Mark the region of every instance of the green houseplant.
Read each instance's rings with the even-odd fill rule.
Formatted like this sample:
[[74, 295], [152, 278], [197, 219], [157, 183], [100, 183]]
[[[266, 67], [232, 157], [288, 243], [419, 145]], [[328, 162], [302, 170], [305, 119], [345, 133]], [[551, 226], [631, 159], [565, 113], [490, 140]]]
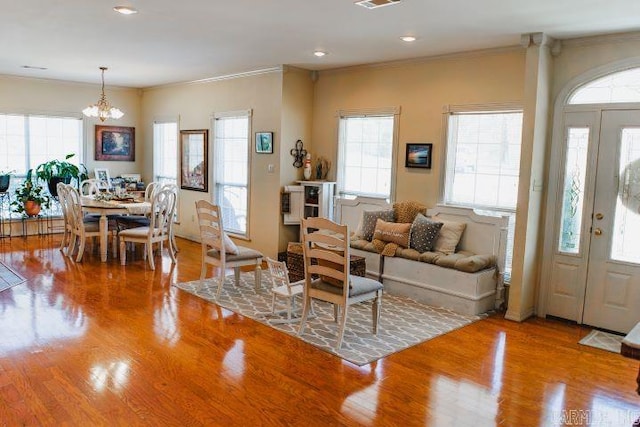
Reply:
[[72, 179], [75, 179], [77, 184], [88, 178], [87, 168], [81, 163], [79, 167], [67, 161], [76, 154], [71, 153], [66, 155], [64, 160], [52, 160], [41, 164], [36, 167], [35, 172], [36, 176], [47, 183], [49, 191], [52, 196], [57, 197], [57, 185], [60, 181], [66, 184], [70, 184]]
[[27, 216], [37, 216], [43, 206], [47, 208], [50, 206], [50, 198], [45, 194], [43, 194], [43, 187], [34, 182], [33, 177], [33, 171], [32, 169], [28, 171], [26, 179], [15, 191], [15, 198], [11, 203], [12, 209], [14, 212], [23, 214]]
[[10, 184], [11, 176], [14, 171], [4, 170], [0, 170], [0, 193], [5, 193], [9, 190]]

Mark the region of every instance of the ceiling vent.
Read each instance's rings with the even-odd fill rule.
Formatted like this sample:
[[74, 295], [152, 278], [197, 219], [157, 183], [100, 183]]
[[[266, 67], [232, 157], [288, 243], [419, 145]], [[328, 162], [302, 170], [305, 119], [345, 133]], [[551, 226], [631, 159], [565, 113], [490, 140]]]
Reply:
[[400, 0], [359, 0], [361, 1], [356, 1], [355, 4], [358, 5], [362, 6], [368, 9], [373, 9], [381, 7], [395, 4], [400, 3]]

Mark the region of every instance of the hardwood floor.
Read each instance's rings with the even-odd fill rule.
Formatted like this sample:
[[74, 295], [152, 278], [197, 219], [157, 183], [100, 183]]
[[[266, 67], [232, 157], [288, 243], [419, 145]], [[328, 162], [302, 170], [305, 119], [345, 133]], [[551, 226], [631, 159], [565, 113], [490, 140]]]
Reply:
[[637, 363], [622, 356], [577, 344], [589, 329], [556, 321], [535, 319], [519, 324], [494, 316], [360, 368], [282, 333], [172, 287], [172, 283], [198, 279], [200, 267], [200, 245], [179, 238], [178, 264], [172, 267], [166, 251], [152, 272], [139, 255], [122, 266], [114, 258], [101, 264], [97, 250], [89, 253], [81, 264], [64, 257], [58, 248], [60, 236], [0, 239], [0, 259], [29, 280], [0, 294], [0, 425], [376, 425], [493, 426], [630, 425], [640, 413], [640, 398], [635, 394]]

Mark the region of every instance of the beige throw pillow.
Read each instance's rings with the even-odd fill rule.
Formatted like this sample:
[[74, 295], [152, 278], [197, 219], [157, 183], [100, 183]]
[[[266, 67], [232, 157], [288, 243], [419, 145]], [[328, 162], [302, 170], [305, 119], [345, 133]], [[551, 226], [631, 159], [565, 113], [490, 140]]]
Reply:
[[223, 233], [224, 245], [225, 249], [225, 253], [229, 254], [238, 255], [239, 251], [238, 248], [228, 235], [225, 233]]
[[439, 232], [439, 236], [435, 243], [434, 248], [435, 251], [447, 254], [451, 254], [455, 253], [456, 248], [466, 227], [466, 223], [448, 221], [437, 218], [437, 220], [443, 224]]
[[387, 222], [381, 219], [377, 219], [375, 230], [373, 235], [373, 239], [377, 239], [389, 243], [395, 243], [405, 248], [409, 247], [409, 239], [411, 223], [397, 223]]

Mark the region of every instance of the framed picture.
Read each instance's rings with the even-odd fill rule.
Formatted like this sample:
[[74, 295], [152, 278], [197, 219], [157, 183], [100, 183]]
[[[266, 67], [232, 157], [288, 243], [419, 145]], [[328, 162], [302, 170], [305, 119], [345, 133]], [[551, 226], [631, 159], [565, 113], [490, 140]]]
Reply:
[[414, 168], [424, 168], [429, 169], [431, 168], [432, 154], [432, 143], [407, 143], [406, 150], [405, 167]]
[[207, 162], [208, 156], [208, 130], [180, 130], [180, 137], [181, 169], [181, 189], [206, 192], [208, 191], [208, 166]]
[[108, 190], [111, 186], [111, 180], [109, 170], [105, 168], [95, 168], [94, 171], [95, 179], [98, 180], [98, 188], [101, 189]]
[[255, 147], [256, 153], [273, 153], [273, 132], [257, 132], [255, 135]]
[[122, 127], [95, 125], [95, 160], [110, 161], [135, 161], [135, 127]]

